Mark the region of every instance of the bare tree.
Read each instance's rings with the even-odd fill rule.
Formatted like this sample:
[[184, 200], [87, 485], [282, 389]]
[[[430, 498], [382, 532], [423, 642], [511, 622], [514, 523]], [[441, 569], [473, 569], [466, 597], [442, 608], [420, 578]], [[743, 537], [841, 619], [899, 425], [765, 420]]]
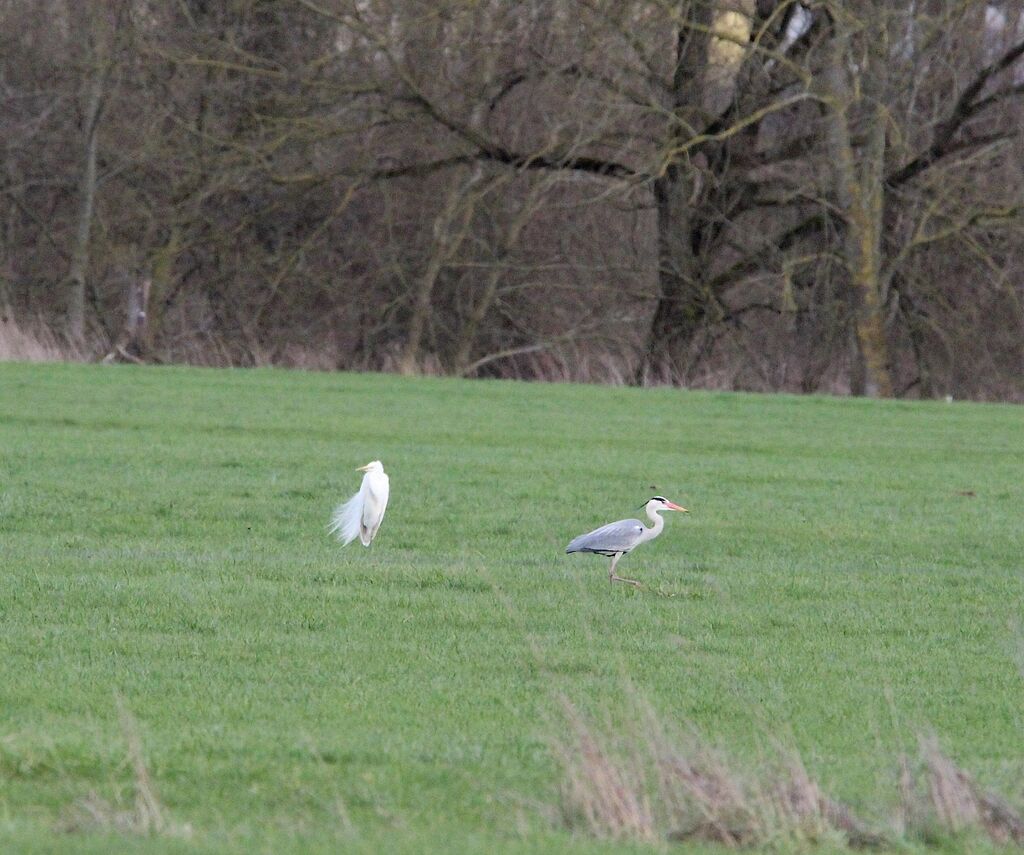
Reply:
[[45, 314], [74, 336], [91, 333], [116, 345], [132, 284], [150, 280], [146, 332], [135, 356], [173, 360], [444, 372], [874, 394], [1021, 396], [1021, 358], [1024, 39], [1019, 4], [1004, 0], [907, 0], [898, 3], [777, 0], [303, 0], [246, 4], [3, 0], [0, 4], [2, 161], [0, 252], [6, 295], [16, 311]]

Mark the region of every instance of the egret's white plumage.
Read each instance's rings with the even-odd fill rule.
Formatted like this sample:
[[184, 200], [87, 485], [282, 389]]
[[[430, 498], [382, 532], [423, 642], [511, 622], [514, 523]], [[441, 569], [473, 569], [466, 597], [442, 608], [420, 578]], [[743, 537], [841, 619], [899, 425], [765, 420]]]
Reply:
[[328, 531], [346, 545], [358, 537], [364, 546], [369, 546], [376, 534], [382, 522], [389, 498], [389, 479], [380, 461], [374, 461], [356, 470], [365, 472], [359, 491], [346, 502], [339, 505], [334, 511]]
[[645, 527], [639, 519], [627, 519], [608, 524], [588, 533], [579, 536], [569, 543], [566, 549], [566, 553], [581, 552], [589, 552], [603, 555], [611, 558], [610, 581], [619, 581], [639, 586], [637, 581], [620, 577], [616, 573], [616, 566], [619, 559], [639, 545], [658, 536], [664, 528], [664, 520], [657, 512], [667, 510], [686, 512], [686, 509], [660, 496], [655, 496], [643, 506], [653, 524], [650, 528]]

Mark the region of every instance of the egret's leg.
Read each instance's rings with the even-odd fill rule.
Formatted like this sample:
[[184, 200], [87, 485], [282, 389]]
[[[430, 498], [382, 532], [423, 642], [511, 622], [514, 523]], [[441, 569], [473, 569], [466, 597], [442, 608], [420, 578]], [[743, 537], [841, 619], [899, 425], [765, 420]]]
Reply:
[[618, 561], [624, 553], [615, 553], [612, 559], [609, 578], [610, 583], [617, 581], [629, 584], [636, 586], [640, 586], [641, 583], [635, 580], [624, 578], [617, 575], [615, 571], [616, 565]]

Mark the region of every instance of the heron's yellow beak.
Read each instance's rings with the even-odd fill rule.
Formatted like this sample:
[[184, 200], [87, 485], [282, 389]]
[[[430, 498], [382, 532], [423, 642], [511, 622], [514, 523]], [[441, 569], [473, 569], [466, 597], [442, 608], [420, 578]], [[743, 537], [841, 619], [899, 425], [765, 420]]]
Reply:
[[682, 507], [671, 502], [666, 502], [668, 509], [681, 512], [689, 512], [686, 508]]

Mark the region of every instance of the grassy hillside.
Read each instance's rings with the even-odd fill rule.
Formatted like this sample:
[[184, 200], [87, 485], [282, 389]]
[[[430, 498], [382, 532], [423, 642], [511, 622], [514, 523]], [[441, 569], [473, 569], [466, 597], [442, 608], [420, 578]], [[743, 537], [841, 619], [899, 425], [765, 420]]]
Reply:
[[[394, 851], [623, 851], [560, 829], [547, 815], [558, 803], [559, 772], [548, 748], [555, 691], [600, 716], [632, 682], [666, 718], [690, 721], [740, 755], [784, 731], [831, 791], [857, 805], [871, 803], [917, 729], [934, 728], [951, 754], [986, 782], [1011, 782], [1020, 771], [1024, 681], [1021, 677], [1024, 410], [1006, 406], [796, 398], [263, 371], [0, 364], [0, 841], [20, 851]], [[608, 584], [605, 558], [562, 554], [569, 538], [627, 515], [655, 491], [689, 507], [691, 515], [669, 515], [664, 535], [621, 561], [620, 572], [649, 584], [643, 592]], [[134, 720], [160, 801], [190, 837], [132, 837], [76, 820], [83, 804], [132, 805], [121, 705]], [[331, 508], [359, 486], [355, 466], [380, 457], [391, 475], [392, 502], [376, 543], [341, 549], [324, 535]]]

